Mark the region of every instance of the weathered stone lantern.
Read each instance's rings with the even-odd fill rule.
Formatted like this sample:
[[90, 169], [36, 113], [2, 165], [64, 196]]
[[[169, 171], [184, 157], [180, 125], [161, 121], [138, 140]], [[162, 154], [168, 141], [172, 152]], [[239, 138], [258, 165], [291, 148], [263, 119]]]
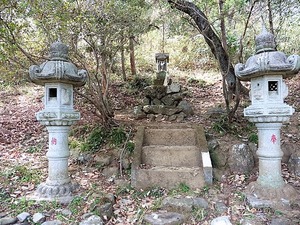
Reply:
[[74, 110], [73, 105], [73, 87], [83, 86], [86, 81], [86, 70], [78, 70], [75, 65], [68, 60], [68, 47], [59, 41], [54, 43], [50, 47], [50, 60], [45, 62], [38, 66], [36, 65], [31, 66], [29, 70], [31, 80], [35, 83], [44, 86], [44, 104], [45, 108], [36, 114], [38, 122], [46, 126], [49, 133], [49, 146], [47, 156], [49, 162], [48, 167], [48, 177], [45, 183], [40, 184], [32, 197], [33, 199], [42, 200], [55, 200], [65, 202], [72, 200], [72, 193], [78, 185], [72, 183], [68, 173], [68, 159], [70, 155], [68, 145], [68, 137], [70, 126], [80, 119], [80, 113]]
[[256, 46], [256, 54], [250, 57], [245, 64], [237, 64], [235, 67], [235, 75], [242, 81], [251, 81], [251, 89], [250, 93], [252, 105], [244, 109], [244, 115], [248, 117], [249, 121], [254, 122], [258, 130], [258, 137], [259, 141], [257, 154], [259, 159], [259, 175], [257, 181], [248, 185], [247, 192], [249, 199], [254, 196], [257, 199], [266, 200], [272, 203], [278, 203], [289, 202], [297, 193], [292, 187], [284, 182], [281, 171], [281, 161], [283, 154], [280, 145], [280, 130], [282, 123], [288, 121], [295, 109], [283, 102], [288, 93], [288, 89], [284, 79], [297, 73], [300, 69], [300, 61], [299, 56], [293, 55], [288, 57], [283, 53], [275, 50], [275, 45], [274, 36], [270, 33], [264, 27], [261, 34], [258, 35], [255, 40]]

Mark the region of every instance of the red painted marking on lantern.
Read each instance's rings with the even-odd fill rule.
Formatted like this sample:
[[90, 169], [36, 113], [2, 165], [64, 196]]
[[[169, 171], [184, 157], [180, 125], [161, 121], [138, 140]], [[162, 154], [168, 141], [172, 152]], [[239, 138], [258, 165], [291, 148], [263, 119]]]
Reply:
[[57, 143], [57, 139], [56, 138], [52, 138], [51, 141], [51, 145], [56, 145]]
[[277, 138], [275, 134], [274, 133], [271, 137], [271, 141], [274, 145], [277, 140]]

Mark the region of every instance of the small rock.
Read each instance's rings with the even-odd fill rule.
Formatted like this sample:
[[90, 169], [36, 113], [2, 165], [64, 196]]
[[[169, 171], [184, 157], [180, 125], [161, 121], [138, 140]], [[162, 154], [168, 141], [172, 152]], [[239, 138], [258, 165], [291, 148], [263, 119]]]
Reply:
[[296, 176], [300, 176], [300, 153], [295, 153], [291, 155], [289, 160], [288, 163], [289, 170], [292, 171], [290, 172]]
[[259, 199], [253, 196], [249, 195], [248, 197], [247, 195], [247, 201], [250, 206], [254, 208], [268, 208], [272, 206], [272, 201], [268, 200]]
[[112, 166], [114, 167], [107, 167], [103, 169], [102, 174], [106, 177], [110, 177], [114, 175], [117, 175], [119, 171], [119, 168], [116, 166]]
[[96, 208], [95, 206], [94, 212], [98, 212], [95, 214], [101, 215], [101, 218], [105, 220], [109, 220], [112, 217], [113, 213], [113, 204], [110, 202], [106, 202], [108, 203], [99, 204]]
[[116, 198], [114, 194], [110, 193], [109, 193], [104, 196], [108, 199], [109, 199], [112, 204], [115, 204], [116, 200]]
[[180, 123], [183, 122], [186, 115], [182, 112], [178, 114], [176, 120], [176, 122]]
[[5, 217], [4, 218], [0, 218], [0, 224], [3, 225], [7, 225], [16, 223], [18, 220], [17, 218]]
[[191, 104], [185, 100], [181, 101], [178, 105], [178, 107], [182, 109], [183, 113], [185, 113], [185, 115], [190, 116], [194, 114], [194, 112]]
[[72, 214], [71, 210], [67, 209], [62, 209], [61, 212], [61, 214], [65, 215], [63, 216], [68, 216], [72, 215]]
[[176, 93], [180, 92], [181, 88], [181, 85], [177, 83], [173, 83], [167, 86], [167, 91], [165, 91], [169, 94], [170, 93]]
[[243, 225], [263, 225], [266, 223], [262, 221], [257, 218], [243, 218], [242, 220], [241, 218], [240, 224]]
[[42, 225], [60, 225], [64, 224], [60, 221], [58, 220], [55, 220], [51, 221], [47, 221], [41, 224]]
[[225, 203], [218, 201], [220, 202], [216, 202], [215, 204], [215, 208], [217, 212], [221, 214], [227, 212], [228, 207], [225, 205]]
[[220, 216], [222, 217], [218, 217], [214, 219], [211, 221], [211, 225], [232, 225], [232, 224], [229, 219], [228, 216]]
[[223, 109], [219, 107], [214, 108], [210, 109], [207, 111], [207, 115], [210, 117], [208, 118], [217, 119], [221, 118], [221, 116], [226, 115], [226, 111]]
[[78, 224], [80, 225], [103, 225], [104, 223], [102, 219], [98, 216], [94, 215], [91, 215], [91, 216], [87, 218], [83, 221]]
[[293, 225], [296, 223], [294, 223], [290, 220], [286, 218], [274, 218], [271, 220], [271, 224], [269, 225]]
[[160, 114], [156, 116], [155, 121], [160, 122], [164, 119], [164, 116], [161, 114]]
[[130, 185], [130, 182], [128, 180], [122, 179], [115, 179], [114, 181], [115, 185], [119, 186], [117, 187], [122, 187]]
[[0, 218], [2, 218], [8, 215], [9, 214], [5, 212], [1, 212], [0, 214]]
[[142, 110], [144, 108], [141, 106], [135, 106], [133, 110], [134, 117], [137, 119], [142, 119], [146, 117], [147, 116], [145, 112]]
[[20, 213], [18, 216], [17, 214], [17, 219], [21, 222], [23, 222], [31, 215], [27, 212], [24, 212]]
[[175, 225], [182, 224], [184, 220], [184, 216], [181, 214], [173, 212], [154, 212], [156, 213], [146, 214], [143, 221], [144, 222], [147, 224], [154, 225]]
[[94, 158], [94, 162], [98, 165], [102, 167], [110, 165], [110, 164], [112, 161], [112, 156], [110, 155], [96, 155]]
[[40, 223], [44, 222], [46, 218], [45, 215], [44, 215], [41, 213], [35, 213], [32, 218], [33, 222], [36, 223]]
[[205, 199], [198, 197], [194, 198], [193, 199], [193, 207], [196, 208], [194, 207], [198, 208], [202, 208], [207, 209], [208, 207], [208, 203]]
[[206, 200], [202, 198], [187, 198], [183, 197], [179, 198], [171, 197], [166, 197], [162, 202], [163, 209], [164, 208], [170, 208], [173, 210], [181, 212], [183, 211], [190, 212], [194, 209], [192, 208], [207, 208], [208, 206], [208, 204]]
[[130, 169], [131, 165], [131, 164], [130, 160], [126, 157], [122, 159], [122, 168], [125, 170]]

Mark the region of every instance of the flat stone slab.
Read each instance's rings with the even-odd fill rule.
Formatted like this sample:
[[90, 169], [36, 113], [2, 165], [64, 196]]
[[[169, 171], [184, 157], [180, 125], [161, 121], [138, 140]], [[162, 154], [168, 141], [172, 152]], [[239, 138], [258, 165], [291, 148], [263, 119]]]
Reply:
[[162, 207], [165, 209], [169, 208], [176, 211], [180, 212], [184, 211], [185, 212], [193, 212], [191, 211], [195, 208], [204, 208], [204, 209], [208, 208], [208, 203], [205, 199], [197, 197], [196, 198], [180, 197], [179, 198], [173, 197], [168, 197], [162, 200]]
[[[141, 189], [145, 189], [151, 187], [157, 186], [165, 188], [173, 188], [177, 186], [181, 183], [184, 183], [193, 189], [202, 188], [205, 184], [204, 177], [202, 168], [198, 167], [191, 168], [183, 167], [151, 167], [153, 168], [140, 169], [135, 171], [136, 173], [132, 172], [132, 182], [133, 186]], [[134, 185], [133, 183], [134, 180]]]
[[150, 214], [146, 214], [143, 221], [144, 223], [152, 225], [178, 225], [183, 223], [184, 221], [184, 216], [181, 214], [173, 212], [154, 212]]
[[142, 155], [142, 159], [143, 163], [147, 165], [158, 166], [176, 166], [180, 167], [188, 165], [191, 167], [197, 167], [202, 164], [201, 159], [201, 151], [195, 146], [170, 146], [153, 145], [149, 146], [144, 146], [143, 148]]
[[264, 200], [257, 198], [254, 196], [248, 195], [247, 197], [247, 201], [250, 206], [254, 208], [267, 208], [272, 207], [272, 201], [268, 200]]

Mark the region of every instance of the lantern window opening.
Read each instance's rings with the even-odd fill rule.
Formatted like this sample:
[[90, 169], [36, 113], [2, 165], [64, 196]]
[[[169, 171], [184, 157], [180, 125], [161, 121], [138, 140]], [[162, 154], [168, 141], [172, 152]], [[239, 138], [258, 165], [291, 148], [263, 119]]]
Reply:
[[57, 98], [57, 88], [49, 88], [49, 101], [54, 100], [58, 99]]
[[278, 81], [268, 81], [268, 91], [273, 94], [275, 93], [278, 94]]

